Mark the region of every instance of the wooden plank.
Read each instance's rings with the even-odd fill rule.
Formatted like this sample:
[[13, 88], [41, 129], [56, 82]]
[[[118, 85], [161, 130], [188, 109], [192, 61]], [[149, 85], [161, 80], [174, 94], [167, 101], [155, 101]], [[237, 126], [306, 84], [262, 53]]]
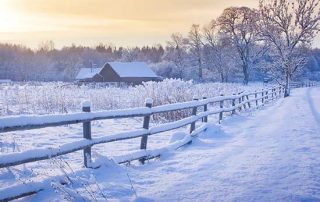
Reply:
[[[91, 164], [92, 163], [91, 156], [91, 146], [84, 148], [83, 152], [84, 160], [84, 165], [87, 169]], [[91, 140], [91, 122], [89, 121], [83, 123], [83, 138], [88, 139], [86, 140]], [[89, 105], [83, 105], [82, 107], [82, 111], [85, 112], [90, 112], [91, 110], [91, 105], [89, 102]]]
[[[208, 110], [208, 104], [204, 104], [204, 112], [207, 112]], [[203, 117], [202, 121], [203, 119], [203, 122], [207, 123], [208, 121], [208, 116], [204, 116], [206, 117]], [[203, 97], [203, 100], [206, 100], [207, 98], [208, 97]]]
[[246, 95], [248, 106], [250, 108], [251, 108], [250, 99], [249, 101], [249, 97], [250, 96]]
[[238, 98], [239, 106], [239, 111], [241, 111], [242, 107], [241, 105], [242, 101], [242, 97], [240, 97]]
[[[233, 116], [236, 112], [235, 106], [236, 102], [236, 100], [234, 98], [232, 101], [232, 106], [234, 109], [232, 110], [232, 114]], [[234, 93], [233, 95], [235, 95]]]
[[244, 109], [246, 109], [245, 96], [242, 96], [242, 99], [241, 97]]
[[[54, 127], [72, 124], [77, 124], [85, 122], [100, 120], [112, 119], [125, 118], [139, 117], [143, 117], [147, 114], [151, 114], [151, 112], [144, 112], [142, 111], [145, 111], [145, 108], [141, 108], [142, 112], [135, 113], [123, 115], [97, 116], [98, 117], [90, 118], [76, 119], [65, 121], [52, 122], [35, 124], [21, 125], [17, 125], [8, 127], [0, 128], [0, 133], [16, 131], [25, 130], [39, 129], [49, 127]], [[80, 113], [77, 113], [73, 114], [67, 114], [62, 116], [70, 116], [79, 114], [80, 116]], [[39, 120], [43, 116], [39, 116], [39, 118], [37, 117]], [[55, 115], [49, 115], [50, 116], [55, 117]], [[44, 115], [47, 117], [48, 117], [48, 115]], [[1, 119], [0, 117], [0, 121], [1, 123]], [[15, 121], [14, 119], [13, 117], [13, 121]], [[28, 118], [28, 116], [25, 117]], [[29, 118], [32, 119], [32, 117]]]
[[[223, 118], [223, 114], [222, 110], [219, 114], [219, 124], [221, 124]], [[220, 102], [220, 109], [223, 109], [224, 102], [222, 99]], [[224, 96], [222, 93], [221, 96]]]
[[[146, 150], [147, 146], [148, 136], [150, 134], [146, 134], [142, 136], [140, 145], [140, 149], [142, 150]], [[144, 118], [143, 124], [143, 128], [147, 130], [149, 129], [150, 121], [150, 117], [151, 117], [150, 115], [146, 115]], [[146, 102], [146, 107], [150, 108], [152, 107], [152, 103], [153, 103], [152, 99], [147, 99]], [[141, 158], [140, 161], [143, 165], [146, 159], [145, 158]]]
[[[190, 128], [190, 135], [195, 129], [196, 125], [196, 121], [195, 121], [191, 123]], [[196, 116], [197, 112], [197, 107], [193, 107], [192, 112], [192, 116]], [[198, 99], [196, 98], [192, 99], [195, 101], [198, 101]]]

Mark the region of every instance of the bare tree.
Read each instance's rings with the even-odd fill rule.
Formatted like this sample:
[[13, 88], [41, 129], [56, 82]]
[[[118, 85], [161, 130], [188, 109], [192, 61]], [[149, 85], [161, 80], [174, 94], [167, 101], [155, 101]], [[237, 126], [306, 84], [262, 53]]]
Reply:
[[42, 52], [47, 53], [51, 51], [55, 50], [55, 45], [53, 41], [52, 40], [48, 40], [46, 41], [42, 41], [39, 45], [38, 51]]
[[217, 21], [220, 27], [220, 31], [229, 37], [233, 45], [236, 49], [238, 53], [241, 63], [243, 73], [244, 77], [244, 84], [248, 84], [249, 80], [249, 74], [250, 62], [252, 58], [252, 48], [256, 45], [257, 37], [257, 30], [256, 25], [259, 18], [258, 13], [256, 10], [245, 7], [231, 7], [224, 10], [223, 14], [219, 17]]
[[199, 25], [193, 24], [190, 31], [189, 32], [188, 39], [189, 37], [190, 50], [192, 54], [195, 58], [197, 62], [198, 72], [198, 78], [200, 81], [203, 80], [203, 76], [202, 61], [202, 50], [203, 46], [201, 30]]
[[319, 28], [320, 13], [318, 0], [260, 0], [259, 9], [260, 7], [261, 23], [261, 34], [266, 42], [272, 45], [274, 52], [273, 56], [274, 64], [272, 70], [274, 73], [281, 72], [285, 81], [285, 97], [290, 96], [290, 81], [298, 69], [304, 66], [306, 58], [303, 54], [303, 48], [310, 45]]
[[186, 39], [179, 33], [175, 33], [171, 35], [171, 40], [167, 42], [167, 52], [165, 56], [166, 59], [168, 59], [174, 63], [177, 68], [179, 78], [183, 78], [184, 76], [184, 71], [186, 56], [186, 49], [187, 39]]
[[216, 21], [212, 20], [210, 23], [203, 28], [203, 32], [205, 44], [204, 51], [207, 65], [209, 65], [214, 68], [215, 71], [219, 74], [221, 82], [228, 82], [230, 77], [231, 69], [236, 65], [233, 63], [234, 57], [233, 58], [234, 53], [233, 48], [227, 37], [224, 37], [223, 34], [219, 33], [219, 27]]
[[127, 62], [133, 62], [137, 60], [138, 58], [139, 52], [139, 48], [137, 47], [133, 48], [129, 48], [129, 47], [123, 51], [121, 60]]

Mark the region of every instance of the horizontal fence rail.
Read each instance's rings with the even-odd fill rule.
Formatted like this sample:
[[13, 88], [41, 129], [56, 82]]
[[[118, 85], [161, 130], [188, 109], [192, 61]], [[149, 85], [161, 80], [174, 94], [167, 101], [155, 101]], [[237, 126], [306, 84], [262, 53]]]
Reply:
[[[137, 108], [117, 110], [91, 112], [89, 102], [83, 103], [82, 112], [60, 115], [35, 115], [6, 117], [0, 118], [0, 133], [15, 131], [36, 129], [59, 126], [70, 124], [83, 124], [83, 140], [73, 142], [62, 145], [58, 148], [42, 149], [35, 149], [23, 152], [0, 155], [0, 168], [4, 168], [47, 159], [83, 150], [84, 166], [88, 168], [93, 168], [91, 158], [91, 147], [95, 145], [136, 138], [141, 138], [140, 150], [132, 153], [126, 156], [114, 157], [115, 162], [122, 163], [138, 160], [142, 163], [146, 160], [160, 156], [163, 150], [176, 149], [191, 142], [193, 137], [206, 130], [206, 125], [208, 121], [208, 116], [216, 114], [219, 115], [217, 122], [220, 124], [226, 112], [232, 115], [241, 110], [258, 107], [269, 101], [282, 97], [285, 91], [283, 86], [279, 86], [252, 92], [243, 92], [227, 96], [223, 95], [211, 98], [195, 99], [188, 102], [177, 103], [158, 106], [153, 107], [151, 98], [146, 100], [146, 106]], [[97, 120], [125, 118], [131, 117], [144, 117], [142, 127], [143, 128], [132, 131], [107, 135], [97, 138], [92, 138], [91, 129], [91, 122]], [[148, 137], [163, 132], [172, 130], [183, 127], [190, 124], [190, 135], [183, 140], [161, 149], [151, 150], [147, 150]], [[160, 113], [164, 113], [187, 109], [191, 110], [190, 116], [171, 122], [149, 127], [151, 116]], [[4, 201], [14, 199], [20, 197], [17, 195], [7, 195], [0, 196], [0, 201]], [[28, 190], [28, 192], [19, 194], [22, 196], [37, 192], [43, 188], [36, 190]], [[195, 123], [200, 120], [205, 123], [197, 129]], [[3, 189], [0, 189], [3, 193], [14, 188], [15, 186]], [[218, 108], [208, 109], [210, 104], [216, 104]]]

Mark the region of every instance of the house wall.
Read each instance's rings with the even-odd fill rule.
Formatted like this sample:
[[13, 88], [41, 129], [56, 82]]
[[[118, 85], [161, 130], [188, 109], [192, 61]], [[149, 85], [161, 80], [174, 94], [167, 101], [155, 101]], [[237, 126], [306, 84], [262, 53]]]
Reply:
[[105, 65], [103, 69], [101, 70], [100, 75], [104, 78], [100, 81], [97, 82], [121, 82], [121, 79], [120, 78], [109, 65]]
[[121, 81], [129, 84], [137, 85], [143, 83], [141, 82], [152, 81], [157, 81], [158, 79], [159, 78], [145, 77], [123, 77], [122, 76]]
[[89, 78], [78, 80], [81, 82], [103, 82], [103, 78], [101, 76], [97, 75], [96, 74], [93, 78]]

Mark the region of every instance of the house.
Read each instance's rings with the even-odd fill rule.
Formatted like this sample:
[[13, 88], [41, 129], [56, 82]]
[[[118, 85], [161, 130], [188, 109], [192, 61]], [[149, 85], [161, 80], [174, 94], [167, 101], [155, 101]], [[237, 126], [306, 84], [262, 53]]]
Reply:
[[160, 80], [158, 76], [148, 67], [146, 63], [142, 62], [109, 62], [105, 64], [100, 68], [81, 68], [75, 79], [81, 82], [111, 82], [131, 84], [135, 85], [140, 84], [145, 81], [156, 81]]

